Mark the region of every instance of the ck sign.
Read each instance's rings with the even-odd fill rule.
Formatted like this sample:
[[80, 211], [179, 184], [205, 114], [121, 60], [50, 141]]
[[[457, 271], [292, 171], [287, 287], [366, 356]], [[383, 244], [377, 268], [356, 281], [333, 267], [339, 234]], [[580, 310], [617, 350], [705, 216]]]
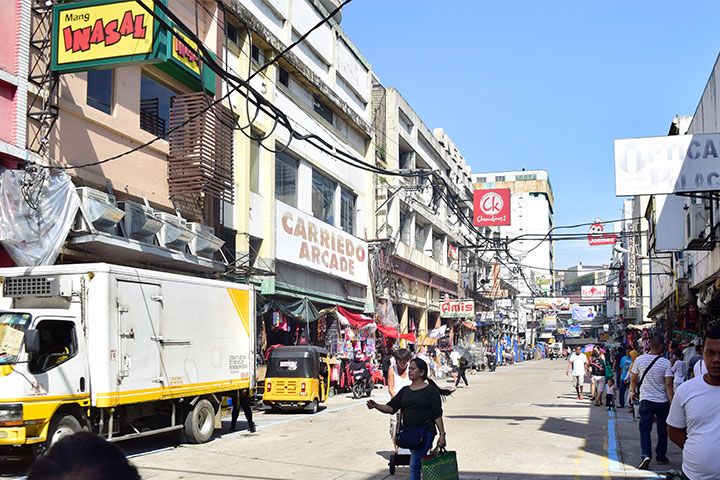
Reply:
[[483, 189], [473, 191], [473, 224], [476, 226], [502, 226], [511, 224], [511, 216], [510, 189]]

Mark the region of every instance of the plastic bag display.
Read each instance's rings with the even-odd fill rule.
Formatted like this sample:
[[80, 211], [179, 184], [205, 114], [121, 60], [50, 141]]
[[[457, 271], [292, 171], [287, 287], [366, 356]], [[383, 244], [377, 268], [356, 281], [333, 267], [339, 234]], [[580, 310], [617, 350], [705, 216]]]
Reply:
[[78, 209], [80, 201], [70, 176], [63, 171], [47, 173], [37, 197], [37, 209], [32, 209], [23, 196], [20, 183], [24, 174], [23, 170], [11, 170], [0, 167], [0, 242], [17, 266], [30, 266], [49, 265], [54, 263], [66, 239]]

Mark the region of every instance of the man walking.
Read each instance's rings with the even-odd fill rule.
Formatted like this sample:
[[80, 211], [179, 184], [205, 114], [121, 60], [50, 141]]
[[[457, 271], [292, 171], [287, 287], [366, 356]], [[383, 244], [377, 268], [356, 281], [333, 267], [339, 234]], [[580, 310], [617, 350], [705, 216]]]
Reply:
[[588, 367], [587, 357], [581, 351], [581, 347], [577, 346], [574, 351], [570, 356], [568, 362], [568, 366], [565, 374], [568, 375], [572, 367], [573, 377], [573, 384], [575, 388], [578, 400], [583, 400], [583, 388], [584, 380]]
[[641, 441], [642, 458], [638, 468], [644, 470], [648, 469], [652, 456], [652, 445], [651, 434], [654, 416], [656, 420], [657, 432], [656, 463], [665, 464], [669, 461], [666, 457], [667, 447], [667, 432], [666, 421], [673, 396], [673, 374], [670, 362], [662, 356], [664, 349], [664, 342], [662, 336], [655, 336], [650, 339], [651, 353], [639, 356], [632, 366], [630, 386], [634, 401], [638, 399], [638, 389], [640, 404], [639, 412], [640, 418], [639, 426]]
[[720, 480], [720, 327], [713, 327], [707, 331], [704, 341], [703, 359], [707, 370], [703, 376], [692, 379], [679, 386], [672, 403], [667, 421], [669, 438], [683, 450], [682, 472], [689, 480]]

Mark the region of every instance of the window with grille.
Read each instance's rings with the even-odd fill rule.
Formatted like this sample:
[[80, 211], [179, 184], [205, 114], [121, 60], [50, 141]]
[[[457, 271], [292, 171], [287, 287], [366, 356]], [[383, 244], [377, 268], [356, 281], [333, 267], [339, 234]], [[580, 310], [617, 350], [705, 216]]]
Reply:
[[297, 207], [297, 182], [298, 160], [284, 152], [277, 152], [275, 155], [275, 195], [276, 199], [293, 207]]
[[356, 195], [344, 188], [341, 189], [341, 229], [350, 234], [355, 234], [356, 199]]
[[312, 181], [312, 196], [311, 200], [313, 216], [329, 224], [334, 225], [334, 205], [335, 191], [337, 184], [333, 181], [326, 177], [316, 170], [313, 170]]
[[167, 127], [169, 123], [170, 112], [170, 108], [172, 100], [178, 93], [143, 74], [141, 79], [140, 118], [140, 128], [158, 137], [165, 137], [167, 134]]

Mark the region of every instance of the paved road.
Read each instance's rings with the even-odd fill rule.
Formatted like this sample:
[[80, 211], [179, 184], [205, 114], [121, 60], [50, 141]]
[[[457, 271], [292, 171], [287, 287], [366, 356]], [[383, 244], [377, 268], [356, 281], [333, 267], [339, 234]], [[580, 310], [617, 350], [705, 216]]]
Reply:
[[[659, 473], [638, 471], [632, 467], [639, 459], [639, 439], [637, 424], [627, 412], [612, 413], [575, 398], [571, 391], [570, 380], [564, 375], [565, 361], [542, 360], [499, 368], [496, 372], [470, 375], [471, 388], [457, 390], [444, 405], [449, 448], [457, 452], [462, 479], [494, 480], [535, 479], [539, 480], [621, 478], [655, 479]], [[177, 445], [168, 437], [121, 443], [145, 479], [165, 480], [188, 479], [270, 479], [371, 480], [407, 477], [407, 469], [399, 467], [394, 478], [389, 475], [387, 461], [391, 448], [388, 430], [388, 416], [365, 408], [363, 402], [342, 394], [330, 398], [323, 411], [315, 415], [299, 413], [275, 415], [257, 412], [258, 433], [250, 434], [245, 431], [223, 434], [209, 443], [201, 445]], [[679, 449], [672, 446], [668, 456], [676, 467], [681, 461]], [[372, 396], [379, 402], [389, 398], [384, 390], [376, 389]]]

